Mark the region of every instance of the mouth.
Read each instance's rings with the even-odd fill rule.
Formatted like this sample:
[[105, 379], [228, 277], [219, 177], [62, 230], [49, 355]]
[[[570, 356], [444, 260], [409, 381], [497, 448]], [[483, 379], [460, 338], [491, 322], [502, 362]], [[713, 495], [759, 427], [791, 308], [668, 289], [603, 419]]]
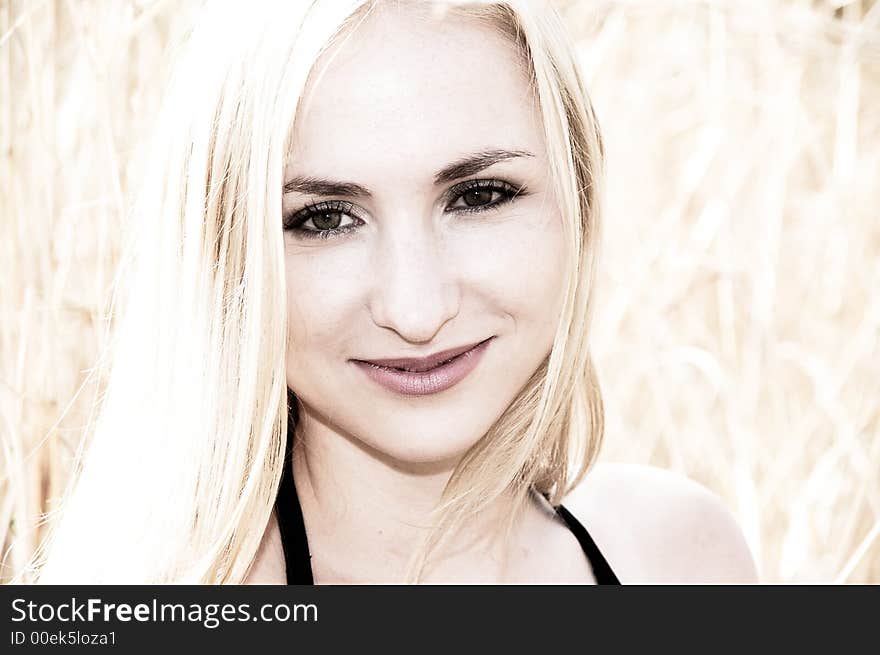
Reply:
[[494, 336], [477, 343], [447, 350], [422, 358], [404, 358], [365, 360], [350, 360], [371, 379], [387, 389], [403, 395], [426, 395], [440, 392], [457, 384], [466, 377], [476, 366]]

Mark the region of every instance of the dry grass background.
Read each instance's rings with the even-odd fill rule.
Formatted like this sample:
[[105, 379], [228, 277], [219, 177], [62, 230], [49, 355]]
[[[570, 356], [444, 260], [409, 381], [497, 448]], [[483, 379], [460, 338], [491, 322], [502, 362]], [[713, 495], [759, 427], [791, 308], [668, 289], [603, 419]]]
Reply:
[[[766, 581], [825, 582], [880, 582], [880, 197], [880, 3], [841, 0], [559, 0], [579, 47], [607, 144], [610, 168], [595, 343], [608, 413], [604, 459], [656, 464], [688, 474], [720, 494], [738, 516]], [[136, 152], [155, 112], [172, 44], [190, 21], [192, 3], [162, 1], [0, 0], [0, 503], [0, 582], [19, 572], [44, 532], [36, 523], [63, 488], [79, 433], [103, 381], [90, 373], [106, 339], [108, 300], [127, 200], [137, 184]]]

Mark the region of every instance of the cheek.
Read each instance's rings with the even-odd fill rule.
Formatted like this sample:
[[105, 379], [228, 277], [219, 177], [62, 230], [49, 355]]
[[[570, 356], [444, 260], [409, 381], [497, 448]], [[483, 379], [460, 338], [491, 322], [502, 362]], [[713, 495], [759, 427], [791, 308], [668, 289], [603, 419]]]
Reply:
[[315, 254], [301, 251], [286, 256], [286, 280], [288, 315], [288, 353], [305, 353], [317, 347], [331, 347], [344, 338], [343, 326], [351, 323], [353, 308], [360, 305], [359, 301], [362, 291], [358, 286], [358, 281], [364, 277], [358, 274], [358, 263], [351, 253], [335, 253], [328, 248], [318, 252], [317, 246]]
[[465, 256], [460, 263], [460, 270], [468, 270], [466, 284], [470, 284], [475, 292], [487, 296], [492, 304], [511, 318], [519, 330], [555, 330], [561, 309], [566, 278], [566, 262], [561, 220], [557, 213], [538, 213], [529, 215], [513, 216], [494, 226], [481, 228], [469, 244]]

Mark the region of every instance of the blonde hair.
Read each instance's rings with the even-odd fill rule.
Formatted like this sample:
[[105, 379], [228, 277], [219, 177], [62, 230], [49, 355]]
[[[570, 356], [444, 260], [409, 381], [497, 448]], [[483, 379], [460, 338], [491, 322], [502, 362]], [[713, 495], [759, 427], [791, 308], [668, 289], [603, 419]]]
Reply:
[[[280, 214], [283, 169], [300, 100], [319, 57], [356, 30], [380, 0], [314, 0], [264, 4], [218, 3], [209, 6], [186, 43], [154, 135], [151, 159], [133, 215], [134, 226], [121, 280], [125, 295], [114, 333], [111, 370], [96, 422], [88, 434], [89, 449], [63, 499], [59, 519], [33, 561], [40, 583], [242, 583], [248, 574], [272, 511], [282, 470], [288, 418], [285, 360], [287, 345], [285, 266]], [[596, 455], [604, 428], [601, 395], [587, 344], [599, 222], [599, 192], [603, 155], [598, 126], [559, 15], [545, 3], [511, 0], [507, 2], [442, 2], [431, 5], [489, 23], [508, 37], [527, 67], [542, 118], [556, 197], [565, 220], [571, 276], [552, 352], [487, 434], [463, 458], [451, 476], [430, 531], [413, 557], [406, 579], [418, 582], [433, 549], [467, 519], [504, 493], [514, 491], [515, 509], [508, 516], [507, 529], [532, 488], [546, 495], [554, 505], [582, 479]]]

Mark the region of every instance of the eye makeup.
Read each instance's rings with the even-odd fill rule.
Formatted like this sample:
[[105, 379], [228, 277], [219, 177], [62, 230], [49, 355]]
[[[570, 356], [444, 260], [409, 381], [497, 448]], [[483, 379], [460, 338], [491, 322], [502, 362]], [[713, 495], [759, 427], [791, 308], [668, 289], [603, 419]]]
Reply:
[[352, 231], [365, 222], [357, 217], [354, 204], [346, 201], [330, 200], [306, 205], [301, 209], [285, 216], [282, 222], [284, 231], [293, 232], [306, 238], [320, 238], [327, 239], [342, 235]]
[[[528, 191], [522, 186], [516, 187], [506, 181], [498, 179], [476, 179], [463, 182], [454, 186], [447, 192], [446, 197], [448, 204], [444, 212], [449, 213], [474, 213], [497, 208], [519, 197], [528, 195]], [[452, 204], [462, 199], [465, 205]]]
[[[349, 201], [330, 200], [309, 204], [298, 210], [286, 214], [283, 219], [283, 229], [305, 239], [330, 239], [340, 237], [356, 230], [366, 222], [358, 215], [362, 210]], [[530, 194], [524, 186], [516, 186], [504, 180], [498, 179], [475, 179], [462, 182], [451, 187], [444, 195], [444, 214], [475, 214], [494, 210], [518, 198]]]

